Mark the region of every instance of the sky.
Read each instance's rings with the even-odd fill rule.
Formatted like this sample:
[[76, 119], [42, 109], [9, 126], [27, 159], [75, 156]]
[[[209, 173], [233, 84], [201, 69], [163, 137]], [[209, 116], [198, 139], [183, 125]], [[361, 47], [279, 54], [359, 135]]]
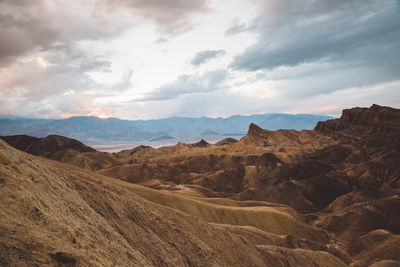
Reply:
[[13, 116], [39, 118], [62, 118], [81, 115], [130, 119], [156, 119], [176, 116], [195, 117], [225, 117], [237, 114], [272, 113], [306, 113], [339, 116], [342, 109], [358, 106], [369, 107], [372, 103], [400, 108], [400, 0], [163, 0], [0, 0], [0, 116]]

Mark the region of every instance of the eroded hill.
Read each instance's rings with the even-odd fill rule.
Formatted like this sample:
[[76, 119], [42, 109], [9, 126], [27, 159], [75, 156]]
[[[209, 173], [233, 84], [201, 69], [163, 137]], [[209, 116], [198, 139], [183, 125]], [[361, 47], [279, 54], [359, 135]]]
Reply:
[[[33, 157], [14, 150], [3, 144], [4, 154], [10, 153], [16, 155], [8, 174], [21, 173], [19, 158], [29, 158], [38, 163], [37, 169], [28, 169], [28, 173], [55, 168], [63, 174], [63, 183], [71, 179], [80, 186], [72, 187], [82, 193], [89, 190], [82, 201], [89, 201], [92, 197], [104, 202], [110, 196], [98, 193], [109, 190], [130, 211], [130, 205], [141, 205], [142, 212], [139, 216], [147, 228], [152, 221], [147, 216], [156, 210], [165, 221], [154, 220], [161, 224], [153, 227], [169, 228], [172, 219], [174, 226], [182, 231], [164, 237], [163, 233], [157, 232], [157, 238], [175, 239], [178, 234], [184, 242], [204, 242], [201, 231], [208, 231], [219, 238], [212, 244], [207, 243], [209, 251], [214, 251], [209, 261], [203, 263], [195, 250], [182, 250], [178, 247], [169, 248], [186, 260], [179, 261], [175, 264], [162, 256], [159, 262], [152, 259], [145, 264], [190, 265], [202, 266], [217, 265], [294, 266], [298, 265], [335, 266], [350, 264], [357, 266], [400, 264], [400, 133], [400, 110], [374, 105], [370, 108], [359, 108], [344, 110], [341, 118], [318, 123], [314, 130], [301, 131], [289, 130], [267, 131], [252, 123], [245, 137], [237, 141], [233, 139], [224, 140], [214, 145], [203, 140], [194, 144], [179, 143], [173, 146], [156, 149], [143, 146], [113, 154], [97, 152], [74, 140], [67, 141], [58, 136], [56, 145], [46, 140], [27, 137], [8, 137], [4, 138], [10, 145], [27, 152], [74, 165], [81, 168]], [[111, 205], [111, 217], [104, 216], [105, 211], [95, 211], [119, 229], [133, 227], [125, 215], [130, 213]], [[222, 246], [225, 241], [239, 250], [246, 251], [248, 257], [237, 262], [239, 255], [231, 256], [229, 251], [215, 253], [215, 247]], [[76, 251], [76, 262], [85, 262], [86, 258]], [[199, 230], [181, 227], [197, 222]], [[54, 260], [55, 250], [46, 256], [48, 260]], [[149, 250], [151, 245], [146, 243], [140, 252]], [[87, 187], [88, 181], [96, 185], [96, 190]], [[60, 207], [73, 204], [64, 199]], [[61, 188], [54, 194], [61, 194], [65, 189]], [[32, 214], [22, 212], [21, 218]], [[162, 246], [172, 245], [167, 240]], [[39, 193], [47, 188], [37, 188]], [[68, 214], [61, 221], [68, 220]], [[90, 240], [92, 245], [98, 240]], [[57, 177], [53, 182], [59, 182]]]
[[[0, 140], [0, 201], [2, 208], [0, 212], [0, 264], [14, 266], [29, 265], [66, 265], [70, 266], [107, 265], [130, 266], [134, 265], [147, 266], [283, 266], [289, 261], [285, 257], [290, 254], [289, 262], [299, 262], [306, 265], [330, 263], [336, 266], [344, 266], [344, 262], [331, 253], [309, 248], [307, 242], [293, 245], [289, 242], [310, 238], [312, 243], [326, 248], [327, 238], [323, 231], [313, 229], [309, 226], [288, 207], [275, 206], [254, 208], [210, 203], [165, 193], [105, 177], [74, 167], [25, 154], [12, 148]], [[297, 237], [286, 240], [291, 232], [298, 232]]]

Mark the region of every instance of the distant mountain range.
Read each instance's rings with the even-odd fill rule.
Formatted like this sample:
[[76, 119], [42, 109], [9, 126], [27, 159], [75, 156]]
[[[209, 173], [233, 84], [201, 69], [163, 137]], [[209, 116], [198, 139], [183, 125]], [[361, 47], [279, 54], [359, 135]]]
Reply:
[[194, 141], [202, 139], [213, 141], [222, 139], [228, 137], [240, 137], [245, 135], [250, 123], [254, 123], [265, 129], [271, 130], [284, 129], [293, 129], [298, 130], [314, 128], [317, 122], [331, 119], [331, 117], [305, 114], [292, 115], [288, 114], [259, 114], [246, 116], [237, 115], [226, 118], [212, 118], [204, 117], [198, 118], [176, 117], [154, 120], [123, 120], [115, 118], [109, 118], [105, 119], [89, 116], [78, 116], [65, 119], [42, 119], [8, 118], [0, 119], [0, 135], [9, 135], [24, 134], [37, 137], [43, 137], [54, 134], [77, 139], [87, 144], [125, 143], [140, 142], [150, 144], [154, 142]]

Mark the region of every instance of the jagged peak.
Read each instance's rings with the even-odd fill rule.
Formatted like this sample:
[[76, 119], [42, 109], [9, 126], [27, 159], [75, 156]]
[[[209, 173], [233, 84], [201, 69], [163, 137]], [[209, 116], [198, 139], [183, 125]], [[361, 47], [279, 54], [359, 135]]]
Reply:
[[209, 143], [203, 139], [200, 140], [200, 141], [191, 145], [193, 147], [207, 147], [205, 146], [209, 145]]
[[370, 108], [373, 109], [381, 108], [384, 107], [376, 104], [372, 104]]
[[41, 139], [42, 144], [43, 143], [49, 143], [49, 149], [63, 150], [72, 149], [81, 152], [95, 152], [96, 150], [90, 147], [75, 139], [59, 135], [49, 135], [46, 137]]
[[265, 130], [257, 125], [253, 123], [252, 122], [249, 126], [249, 128], [247, 134], [256, 134], [263, 133]]

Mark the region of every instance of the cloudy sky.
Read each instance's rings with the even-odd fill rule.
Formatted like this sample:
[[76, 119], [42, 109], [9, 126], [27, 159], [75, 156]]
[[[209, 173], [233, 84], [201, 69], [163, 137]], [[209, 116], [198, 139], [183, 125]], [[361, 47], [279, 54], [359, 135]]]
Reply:
[[400, 108], [400, 0], [162, 0], [0, 0], [0, 116], [15, 116], [49, 118], [58, 118], [76, 115], [90, 115], [131, 119], [163, 118], [172, 116], [211, 117], [258, 113], [306, 113], [340, 115], [341, 109], [356, 106], [369, 106], [374, 103]]

